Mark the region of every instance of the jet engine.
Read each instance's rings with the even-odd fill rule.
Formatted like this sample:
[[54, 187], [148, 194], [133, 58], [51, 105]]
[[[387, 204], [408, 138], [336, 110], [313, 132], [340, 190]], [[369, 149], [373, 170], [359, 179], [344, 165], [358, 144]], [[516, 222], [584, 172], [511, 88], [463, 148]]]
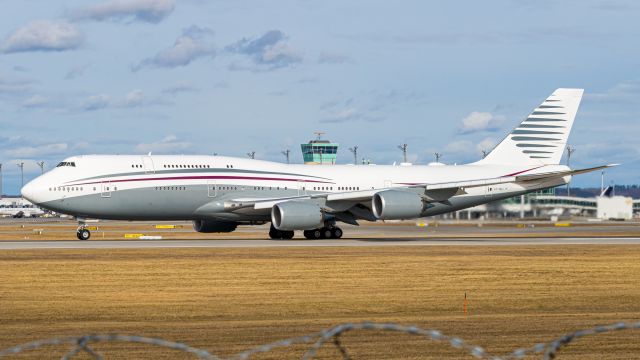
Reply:
[[297, 201], [289, 201], [280, 203], [274, 205], [271, 212], [272, 225], [279, 230], [308, 230], [322, 227], [324, 224], [324, 215], [319, 205], [312, 203]]
[[389, 219], [412, 219], [420, 216], [423, 210], [424, 206], [422, 198], [419, 194], [404, 191], [392, 190], [386, 190], [374, 194], [372, 198], [372, 209], [376, 218], [384, 220]]
[[204, 220], [193, 220], [193, 227], [195, 231], [203, 233], [210, 233], [233, 232], [237, 227], [239, 223], [228, 221]]

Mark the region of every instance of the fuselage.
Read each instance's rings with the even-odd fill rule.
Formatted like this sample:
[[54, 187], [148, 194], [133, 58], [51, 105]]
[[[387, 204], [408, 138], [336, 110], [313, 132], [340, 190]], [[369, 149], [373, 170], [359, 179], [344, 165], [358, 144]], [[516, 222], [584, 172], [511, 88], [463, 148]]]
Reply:
[[[241, 222], [269, 221], [269, 215], [263, 212], [241, 211], [227, 212], [218, 210], [209, 211], [213, 203], [221, 204], [228, 200], [295, 198], [318, 194], [405, 187], [414, 185], [464, 181], [564, 170], [569, 168], [560, 165], [530, 166], [473, 164], [461, 165], [398, 166], [382, 165], [334, 165], [322, 166], [287, 164], [249, 159], [217, 156], [190, 156], [86, 155], [67, 158], [59, 166], [28, 183], [21, 191], [26, 198], [43, 208], [83, 218], [142, 220], [190, 220], [214, 218]], [[424, 216], [451, 211], [566, 183], [570, 179], [566, 177], [549, 182], [510, 183], [469, 188], [464, 194], [454, 196], [448, 202], [434, 205], [425, 210]]]

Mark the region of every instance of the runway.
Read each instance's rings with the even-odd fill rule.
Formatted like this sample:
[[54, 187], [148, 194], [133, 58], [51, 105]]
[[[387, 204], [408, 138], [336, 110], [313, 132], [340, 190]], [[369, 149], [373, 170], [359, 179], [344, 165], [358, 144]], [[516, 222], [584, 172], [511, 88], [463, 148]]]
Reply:
[[94, 241], [10, 241], [0, 242], [0, 250], [71, 249], [127, 249], [182, 248], [266, 248], [289, 247], [371, 247], [394, 246], [510, 246], [561, 245], [640, 245], [640, 237], [614, 237], [588, 238], [576, 237], [574, 238], [451, 238], [427, 239], [422, 238], [382, 239], [350, 239], [328, 240], [150, 240]]

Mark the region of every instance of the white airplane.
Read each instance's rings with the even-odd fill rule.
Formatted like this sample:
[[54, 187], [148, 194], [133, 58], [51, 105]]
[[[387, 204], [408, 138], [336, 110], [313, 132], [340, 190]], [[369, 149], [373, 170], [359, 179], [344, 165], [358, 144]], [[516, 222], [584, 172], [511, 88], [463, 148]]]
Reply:
[[44, 214], [44, 211], [35, 205], [31, 204], [17, 203], [12, 204], [0, 204], [0, 217], [9, 217], [18, 218], [35, 217], [40, 216]]
[[306, 239], [340, 238], [344, 232], [335, 223], [342, 222], [357, 225], [358, 220], [408, 219], [446, 213], [493, 201], [566, 184], [573, 175], [601, 169], [612, 165], [575, 170], [559, 164], [583, 93], [583, 89], [557, 89], [482, 160], [465, 165], [415, 166], [364, 166], [342, 165], [318, 166], [298, 165], [220, 156], [173, 156], [103, 155], [76, 156], [65, 159], [54, 169], [35, 179], [22, 188], [22, 195], [40, 207], [78, 217], [77, 239], [86, 240], [91, 236], [83, 219], [90, 218], [133, 220], [192, 220], [196, 232], [233, 232], [239, 224], [260, 224], [271, 222], [269, 234], [272, 239], [292, 239], [295, 230], [303, 230]]

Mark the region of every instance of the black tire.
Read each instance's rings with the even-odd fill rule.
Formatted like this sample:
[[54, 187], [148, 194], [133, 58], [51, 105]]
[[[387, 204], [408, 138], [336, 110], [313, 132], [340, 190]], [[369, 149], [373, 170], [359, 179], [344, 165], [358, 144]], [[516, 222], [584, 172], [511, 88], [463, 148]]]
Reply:
[[313, 229], [315, 230], [311, 230], [312, 234], [312, 239], [321, 239], [323, 234], [322, 229]]
[[323, 239], [327, 239], [332, 238], [332, 229], [330, 228], [322, 228], [321, 230]]
[[281, 238], [287, 240], [293, 239], [294, 235], [294, 231], [281, 231]]
[[89, 240], [91, 235], [90, 231], [87, 229], [82, 229], [77, 231], [77, 236], [79, 240]]
[[340, 239], [343, 235], [343, 231], [338, 227], [334, 227], [332, 230], [332, 238], [336, 239]]
[[306, 239], [315, 239], [313, 233], [316, 230], [305, 230], [304, 229], [303, 234]]
[[281, 232], [279, 230], [275, 229], [271, 229], [269, 232], [269, 236], [270, 238], [275, 240], [276, 239], [280, 239], [281, 237]]

